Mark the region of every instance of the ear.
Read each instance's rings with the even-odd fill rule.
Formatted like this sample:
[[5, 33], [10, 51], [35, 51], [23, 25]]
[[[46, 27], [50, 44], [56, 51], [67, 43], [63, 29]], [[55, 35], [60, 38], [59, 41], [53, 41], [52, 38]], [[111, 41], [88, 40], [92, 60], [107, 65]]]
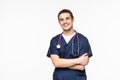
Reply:
[[73, 21], [74, 23], [74, 18], [72, 19]]

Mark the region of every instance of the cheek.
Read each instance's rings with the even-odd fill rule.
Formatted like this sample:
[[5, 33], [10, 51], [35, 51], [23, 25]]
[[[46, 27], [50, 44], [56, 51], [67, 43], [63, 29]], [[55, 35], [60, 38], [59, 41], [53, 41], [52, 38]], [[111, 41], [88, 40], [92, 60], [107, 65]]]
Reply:
[[61, 27], [63, 26], [62, 23], [59, 23]]
[[63, 22], [59, 22], [59, 23], [62, 27], [63, 23]]

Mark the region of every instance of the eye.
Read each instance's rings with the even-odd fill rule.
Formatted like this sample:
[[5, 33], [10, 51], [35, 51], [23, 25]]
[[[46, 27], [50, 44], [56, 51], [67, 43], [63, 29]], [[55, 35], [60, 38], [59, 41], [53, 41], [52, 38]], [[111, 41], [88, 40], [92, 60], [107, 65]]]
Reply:
[[66, 17], [66, 20], [69, 20], [70, 18], [71, 17]]
[[61, 18], [60, 17], [59, 21], [63, 21], [65, 19]]

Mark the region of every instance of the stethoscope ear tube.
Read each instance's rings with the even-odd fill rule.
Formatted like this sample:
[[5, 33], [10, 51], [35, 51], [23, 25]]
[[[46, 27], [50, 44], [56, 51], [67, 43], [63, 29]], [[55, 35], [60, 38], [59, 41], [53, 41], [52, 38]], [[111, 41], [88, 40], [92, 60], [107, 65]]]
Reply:
[[[79, 40], [78, 34], [75, 30], [76, 34], [73, 39], [72, 42], [72, 55], [75, 56], [79, 56], [80, 55], [79, 52], [80, 49], [79, 44], [80, 43]], [[77, 49], [77, 53], [74, 53], [74, 39], [77, 38], [77, 45], [78, 45]]]

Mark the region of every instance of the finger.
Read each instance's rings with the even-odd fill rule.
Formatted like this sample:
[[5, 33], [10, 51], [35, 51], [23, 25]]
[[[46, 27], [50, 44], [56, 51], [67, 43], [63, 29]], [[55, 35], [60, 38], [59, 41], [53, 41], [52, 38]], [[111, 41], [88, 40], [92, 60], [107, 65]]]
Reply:
[[85, 53], [84, 56], [88, 56], [88, 53]]

